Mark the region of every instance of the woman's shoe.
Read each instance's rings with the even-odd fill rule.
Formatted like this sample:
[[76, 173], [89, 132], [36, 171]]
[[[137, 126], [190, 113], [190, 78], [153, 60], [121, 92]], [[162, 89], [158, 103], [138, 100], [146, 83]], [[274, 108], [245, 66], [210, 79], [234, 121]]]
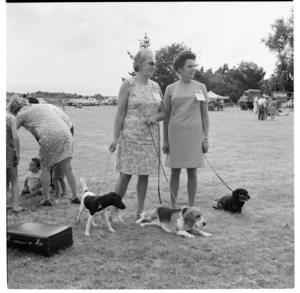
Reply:
[[74, 204], [80, 204], [81, 202], [79, 198], [77, 197], [73, 199], [71, 199], [71, 203]]
[[41, 202], [41, 206], [52, 206], [51, 202], [48, 200], [44, 200]]

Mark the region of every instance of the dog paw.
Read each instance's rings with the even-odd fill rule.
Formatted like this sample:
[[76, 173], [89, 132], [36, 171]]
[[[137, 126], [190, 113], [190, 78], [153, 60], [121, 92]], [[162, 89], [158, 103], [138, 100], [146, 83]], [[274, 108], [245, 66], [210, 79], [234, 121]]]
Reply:
[[91, 235], [88, 233], [84, 233], [86, 234], [84, 235], [89, 237]]
[[189, 234], [185, 237], [190, 238], [195, 238], [195, 236], [191, 234]]
[[142, 227], [142, 228], [146, 226], [146, 225], [147, 224], [143, 223], [139, 225]]
[[208, 233], [204, 233], [206, 234], [203, 234], [203, 236], [208, 238], [212, 237], [212, 234]]
[[110, 232], [114, 233], [116, 231], [113, 229], [109, 229]]

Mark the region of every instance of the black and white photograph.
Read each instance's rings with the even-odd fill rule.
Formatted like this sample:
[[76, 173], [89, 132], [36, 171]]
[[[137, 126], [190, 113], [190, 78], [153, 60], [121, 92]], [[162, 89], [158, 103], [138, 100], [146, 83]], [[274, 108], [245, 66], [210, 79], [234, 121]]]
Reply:
[[295, 1], [133, 2], [6, 2], [1, 3], [3, 51], [3, 90], [6, 94], [6, 174], [1, 176], [6, 187], [6, 211], [2, 214], [3, 276], [1, 281], [3, 290], [50, 290], [91, 289], [106, 290], [275, 289], [296, 289], [297, 283], [295, 272], [295, 230], [296, 212], [294, 137], [294, 24]]

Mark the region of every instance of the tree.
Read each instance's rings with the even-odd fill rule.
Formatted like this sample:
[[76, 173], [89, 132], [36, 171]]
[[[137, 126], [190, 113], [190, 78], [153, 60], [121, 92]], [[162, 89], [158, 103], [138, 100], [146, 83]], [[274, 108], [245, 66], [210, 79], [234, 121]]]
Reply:
[[163, 94], [165, 93], [166, 87], [170, 84], [174, 83], [178, 78], [172, 66], [174, 57], [180, 52], [184, 50], [190, 50], [182, 43], [173, 43], [172, 45], [163, 47], [160, 49], [156, 51], [156, 62], [157, 66], [152, 79], [158, 83], [161, 89]]
[[276, 54], [277, 59], [275, 71], [275, 75], [278, 76], [278, 81], [279, 89], [287, 91], [293, 91], [294, 83], [293, 84], [294, 78], [294, 12], [292, 8], [291, 12], [291, 16], [286, 20], [282, 18], [274, 20], [276, 21], [271, 25], [272, 33], [269, 33], [267, 37], [262, 39], [262, 41], [269, 50], [271, 52]]
[[[147, 48], [151, 45], [150, 40], [147, 35], [147, 33], [145, 33], [145, 35], [143, 39], [141, 40], [139, 40], [140, 46], [139, 44], [139, 49]], [[134, 59], [134, 55], [132, 55], [127, 49], [127, 53], [132, 60]], [[129, 75], [134, 76], [136, 75], [136, 72], [132, 71], [133, 72], [129, 72], [128, 71]], [[123, 81], [126, 79], [122, 77], [122, 81]]]

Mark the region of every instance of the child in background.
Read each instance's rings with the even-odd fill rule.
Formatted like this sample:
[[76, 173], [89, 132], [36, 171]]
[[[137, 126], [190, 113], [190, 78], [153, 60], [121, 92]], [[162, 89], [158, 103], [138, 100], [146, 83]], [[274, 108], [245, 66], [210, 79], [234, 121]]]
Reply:
[[36, 157], [32, 158], [29, 164], [29, 172], [24, 182], [24, 188], [21, 194], [21, 196], [28, 194], [28, 197], [39, 195], [43, 194], [41, 186], [41, 173], [40, 169], [41, 169], [40, 163], [40, 159]]
[[[61, 167], [60, 163], [56, 163], [58, 164], [54, 164], [52, 168], [52, 176], [55, 192], [55, 197], [60, 198], [60, 196], [62, 196], [67, 195], [66, 190], [66, 185], [64, 179], [65, 175]], [[60, 188], [61, 187], [62, 192], [60, 195]]]

